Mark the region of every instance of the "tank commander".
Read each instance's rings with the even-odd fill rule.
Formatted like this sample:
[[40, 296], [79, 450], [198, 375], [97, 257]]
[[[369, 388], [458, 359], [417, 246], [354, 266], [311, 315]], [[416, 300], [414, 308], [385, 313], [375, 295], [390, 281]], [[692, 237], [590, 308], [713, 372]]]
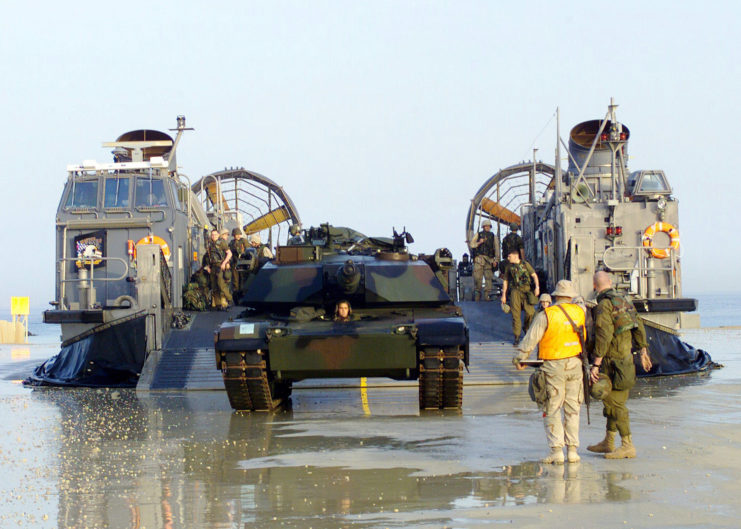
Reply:
[[[540, 292], [538, 277], [531, 265], [527, 262], [521, 260], [519, 251], [512, 247], [507, 257], [509, 263], [506, 270], [502, 289], [501, 304], [507, 304], [507, 296], [509, 292], [509, 305], [511, 310], [514, 341], [515, 346], [519, 345], [520, 334], [523, 329], [523, 325], [520, 312], [525, 311], [524, 326], [524, 332], [528, 330], [534, 315], [534, 304]], [[531, 290], [531, 277], [534, 284], [534, 294]]]
[[474, 257], [473, 271], [474, 287], [474, 301], [480, 301], [482, 289], [482, 278], [484, 282], [483, 292], [485, 301], [490, 301], [491, 292], [493, 284], [493, 274], [498, 265], [499, 257], [499, 243], [497, 238], [492, 231], [492, 222], [487, 219], [482, 222], [482, 231], [478, 232], [469, 243]]
[[[586, 447], [589, 451], [605, 454], [605, 458], [611, 459], [632, 458], [636, 457], [636, 450], [632, 442], [628, 410], [626, 405], [630, 389], [635, 385], [636, 379], [635, 366], [631, 352], [634, 341], [640, 350], [640, 362], [646, 372], [650, 371], [652, 364], [648, 353], [645, 329], [632, 303], [629, 299], [612, 288], [612, 281], [608, 272], [600, 271], [593, 276], [593, 285], [597, 295], [597, 306], [593, 309], [594, 325], [594, 358], [590, 373], [592, 383], [599, 382], [601, 372], [606, 374], [611, 382], [612, 390], [603, 398], [604, 414], [607, 420], [605, 438], [599, 443]], [[621, 447], [615, 448], [614, 442], [617, 431], [621, 437]]]
[[333, 320], [336, 322], [350, 322], [353, 318], [352, 313], [352, 309], [349, 302], [346, 300], [341, 300], [336, 304], [334, 316]]
[[458, 275], [464, 277], [468, 277], [472, 276], [473, 272], [473, 263], [471, 262], [467, 253], [464, 253], [461, 260], [458, 265]]
[[262, 244], [260, 234], [255, 233], [250, 236], [250, 246], [256, 250], [256, 254], [259, 259], [273, 259], [273, 254], [269, 247]]
[[[221, 310], [225, 310], [232, 301], [232, 297], [227, 283], [225, 279], [225, 274], [231, 258], [231, 252], [225, 239], [221, 237], [218, 230], [214, 229], [211, 233], [211, 241], [207, 249], [209, 263], [212, 298], [212, 307]], [[228, 235], [228, 230], [222, 230], [224, 232]]]
[[[584, 381], [585, 375], [582, 369], [583, 344], [586, 339], [585, 325], [586, 317], [584, 308], [571, 302], [578, 293], [570, 280], [560, 280], [552, 294], [555, 299], [555, 304], [546, 308], [536, 315], [519, 348], [519, 352], [513, 358], [513, 362], [519, 371], [526, 367], [522, 363], [537, 346], [539, 350], [538, 356], [543, 362], [541, 369], [544, 376], [547, 399], [542, 406], [544, 427], [550, 452], [541, 462], [550, 464], [564, 464], [563, 445], [567, 446], [567, 459], [570, 464], [581, 461], [578, 454], [580, 406], [584, 399]], [[563, 420], [561, 415], [563, 409]]]
[[299, 245], [304, 244], [304, 239], [300, 231], [300, 226], [297, 224], [292, 224], [289, 229], [290, 236], [287, 241], [287, 245]]
[[234, 228], [232, 231], [232, 239], [229, 244], [229, 247], [232, 253], [231, 264], [231, 273], [232, 271], [231, 284], [232, 292], [238, 292], [240, 287], [240, 280], [239, 273], [237, 269], [237, 263], [240, 257], [243, 255], [247, 248], [247, 243], [240, 228]]

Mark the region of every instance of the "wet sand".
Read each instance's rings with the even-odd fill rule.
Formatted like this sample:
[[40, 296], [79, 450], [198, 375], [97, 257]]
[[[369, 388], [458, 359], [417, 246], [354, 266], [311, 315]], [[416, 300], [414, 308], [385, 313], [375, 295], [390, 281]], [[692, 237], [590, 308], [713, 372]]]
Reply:
[[547, 452], [541, 419], [524, 386], [470, 386], [465, 388], [463, 412], [418, 413], [415, 388], [368, 388], [366, 396], [358, 389], [309, 388], [295, 391], [291, 410], [270, 414], [233, 414], [222, 392], [154, 393], [137, 396], [134, 390], [26, 389], [16, 381], [29, 369], [55, 352], [53, 343], [44, 345], [42, 336], [31, 346], [0, 346], [0, 407], [5, 428], [0, 433], [0, 527], [224, 528], [229, 527], [555, 527], [738, 527], [741, 462], [741, 370], [741, 330], [728, 328], [688, 332], [687, 341], [711, 351], [714, 359], [727, 367], [710, 373], [640, 381], [629, 404], [638, 459], [610, 461], [588, 453], [584, 446], [603, 438], [604, 422], [599, 404], [592, 405], [590, 426], [582, 415], [582, 463], [559, 466], [541, 465], [537, 460]]

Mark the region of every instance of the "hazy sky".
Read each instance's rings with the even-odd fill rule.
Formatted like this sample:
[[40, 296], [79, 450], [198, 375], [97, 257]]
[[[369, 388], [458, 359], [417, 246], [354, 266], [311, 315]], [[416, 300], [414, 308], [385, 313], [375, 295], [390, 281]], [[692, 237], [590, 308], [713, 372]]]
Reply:
[[88, 159], [108, 161], [111, 155], [100, 144], [135, 128], [171, 129], [180, 113], [195, 130], [183, 137], [177, 160], [192, 180], [225, 167], [240, 166], [262, 173], [284, 186], [298, 208], [305, 226], [328, 221], [374, 235], [389, 235], [392, 227], [406, 227], [417, 239], [411, 250], [424, 253], [446, 245], [459, 257], [465, 249], [465, 218], [471, 197], [495, 171], [529, 157], [533, 146], [545, 162], [553, 163], [555, 124], [543, 128], [560, 105], [563, 137], [578, 122], [602, 117], [612, 95], [619, 104], [618, 118], [631, 129], [630, 169], [665, 169], [679, 201], [685, 293], [740, 288], [730, 281], [741, 258], [738, 231], [741, 179], [733, 168], [739, 141], [741, 70], [740, 10], [736, 2], [589, 2], [397, 1], [376, 2], [124, 2], [4, 3], [0, 31], [2, 125], [0, 129], [1, 182], [6, 192], [1, 214], [6, 255], [1, 261], [0, 309], [7, 309], [10, 295], [30, 295], [36, 308], [53, 298], [55, 213], [66, 176], [66, 165]]

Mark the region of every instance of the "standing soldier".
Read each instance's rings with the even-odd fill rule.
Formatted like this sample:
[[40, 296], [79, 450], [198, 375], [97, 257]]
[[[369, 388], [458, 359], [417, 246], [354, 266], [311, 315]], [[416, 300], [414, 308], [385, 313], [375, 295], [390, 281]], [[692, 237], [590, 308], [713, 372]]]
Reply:
[[[580, 458], [577, 452], [579, 444], [579, 426], [580, 406], [584, 398], [584, 373], [582, 369], [582, 360], [583, 344], [586, 339], [585, 326], [586, 317], [584, 308], [571, 302], [578, 294], [571, 281], [561, 279], [557, 284], [554, 292], [555, 304], [538, 313], [526, 334], [513, 361], [518, 370], [526, 368], [519, 362], [525, 361], [537, 345], [539, 349], [538, 358], [544, 361], [541, 368], [545, 378], [545, 384], [547, 399], [542, 407], [544, 425], [550, 452], [541, 462], [560, 465], [564, 462], [563, 445], [567, 445], [567, 459], [569, 463], [579, 462]], [[563, 421], [560, 415], [563, 408]]]
[[235, 293], [239, 291], [240, 285], [240, 280], [239, 273], [237, 269], [237, 263], [239, 259], [247, 249], [247, 243], [240, 228], [233, 228], [232, 233], [233, 238], [230, 242], [229, 245], [232, 255], [231, 259], [232, 285], [232, 292]]
[[484, 280], [484, 300], [489, 302], [493, 283], [493, 273], [497, 266], [499, 259], [499, 243], [497, 238], [492, 231], [492, 222], [488, 219], [483, 221], [482, 226], [482, 231], [476, 234], [470, 244], [474, 258], [473, 274], [474, 284], [474, 301], [481, 301], [482, 279]]
[[[517, 232], [519, 228], [518, 224], [515, 222], [510, 223], [510, 233], [507, 234], [502, 241], [502, 256], [506, 260], [511, 250], [516, 250], [519, 254], [521, 260], [524, 260], [524, 244], [522, 239]], [[499, 271], [502, 277], [506, 274], [506, 270], [509, 265], [508, 261], [504, 261], [502, 269]]]
[[[522, 329], [521, 312], [525, 312], [524, 329], [527, 333], [534, 314], [534, 305], [540, 292], [538, 276], [528, 262], [520, 260], [520, 252], [512, 247], [507, 257], [508, 263], [504, 277], [501, 299], [502, 304], [505, 304], [509, 293], [509, 304], [513, 320], [512, 325], [515, 347], [519, 344], [520, 333]], [[531, 291], [531, 277], [534, 283], [534, 295]]]
[[228, 284], [225, 279], [225, 274], [231, 258], [231, 252], [225, 239], [220, 237], [218, 230], [214, 229], [211, 233], [211, 241], [207, 250], [208, 254], [211, 284], [212, 298], [212, 307], [225, 311], [232, 299]]
[[[605, 373], [610, 379], [613, 388], [603, 399], [604, 415], [607, 419], [605, 439], [599, 443], [586, 447], [589, 451], [605, 454], [606, 459], [632, 458], [636, 457], [636, 450], [632, 442], [628, 410], [626, 406], [630, 388], [636, 383], [635, 366], [631, 350], [633, 340], [640, 349], [640, 359], [643, 369], [647, 372], [653, 367], [647, 351], [648, 346], [644, 327], [631, 301], [612, 288], [612, 281], [608, 273], [600, 271], [593, 276], [593, 285], [597, 294], [597, 305], [594, 310], [595, 343], [593, 364], [590, 371], [590, 378], [594, 384], [600, 379], [600, 372]], [[614, 442], [617, 431], [621, 437], [621, 446], [615, 449]]]

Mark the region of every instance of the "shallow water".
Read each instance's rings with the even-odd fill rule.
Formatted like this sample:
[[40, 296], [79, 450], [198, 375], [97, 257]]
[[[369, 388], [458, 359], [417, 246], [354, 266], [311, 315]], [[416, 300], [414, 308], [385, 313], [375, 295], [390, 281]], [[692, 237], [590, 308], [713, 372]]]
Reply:
[[686, 332], [684, 340], [709, 351], [725, 368], [708, 373], [639, 381], [629, 405], [639, 458], [612, 462], [589, 454], [583, 447], [602, 438], [604, 424], [598, 404], [592, 406], [590, 426], [582, 413], [582, 463], [551, 467], [537, 462], [547, 452], [540, 416], [521, 385], [465, 387], [463, 412], [418, 413], [415, 388], [368, 388], [366, 406], [359, 389], [304, 389], [295, 391], [291, 409], [277, 413], [233, 414], [223, 392], [155, 393], [138, 395], [132, 390], [28, 389], [17, 382], [35, 365], [55, 353], [58, 330], [50, 329], [25, 346], [0, 346], [0, 408], [5, 426], [0, 434], [0, 527], [225, 528], [264, 527], [497, 527], [501, 525], [567, 527], [621, 526], [692, 527], [736, 526], [740, 513], [738, 476], [741, 469], [741, 364], [741, 328], [703, 329]]

